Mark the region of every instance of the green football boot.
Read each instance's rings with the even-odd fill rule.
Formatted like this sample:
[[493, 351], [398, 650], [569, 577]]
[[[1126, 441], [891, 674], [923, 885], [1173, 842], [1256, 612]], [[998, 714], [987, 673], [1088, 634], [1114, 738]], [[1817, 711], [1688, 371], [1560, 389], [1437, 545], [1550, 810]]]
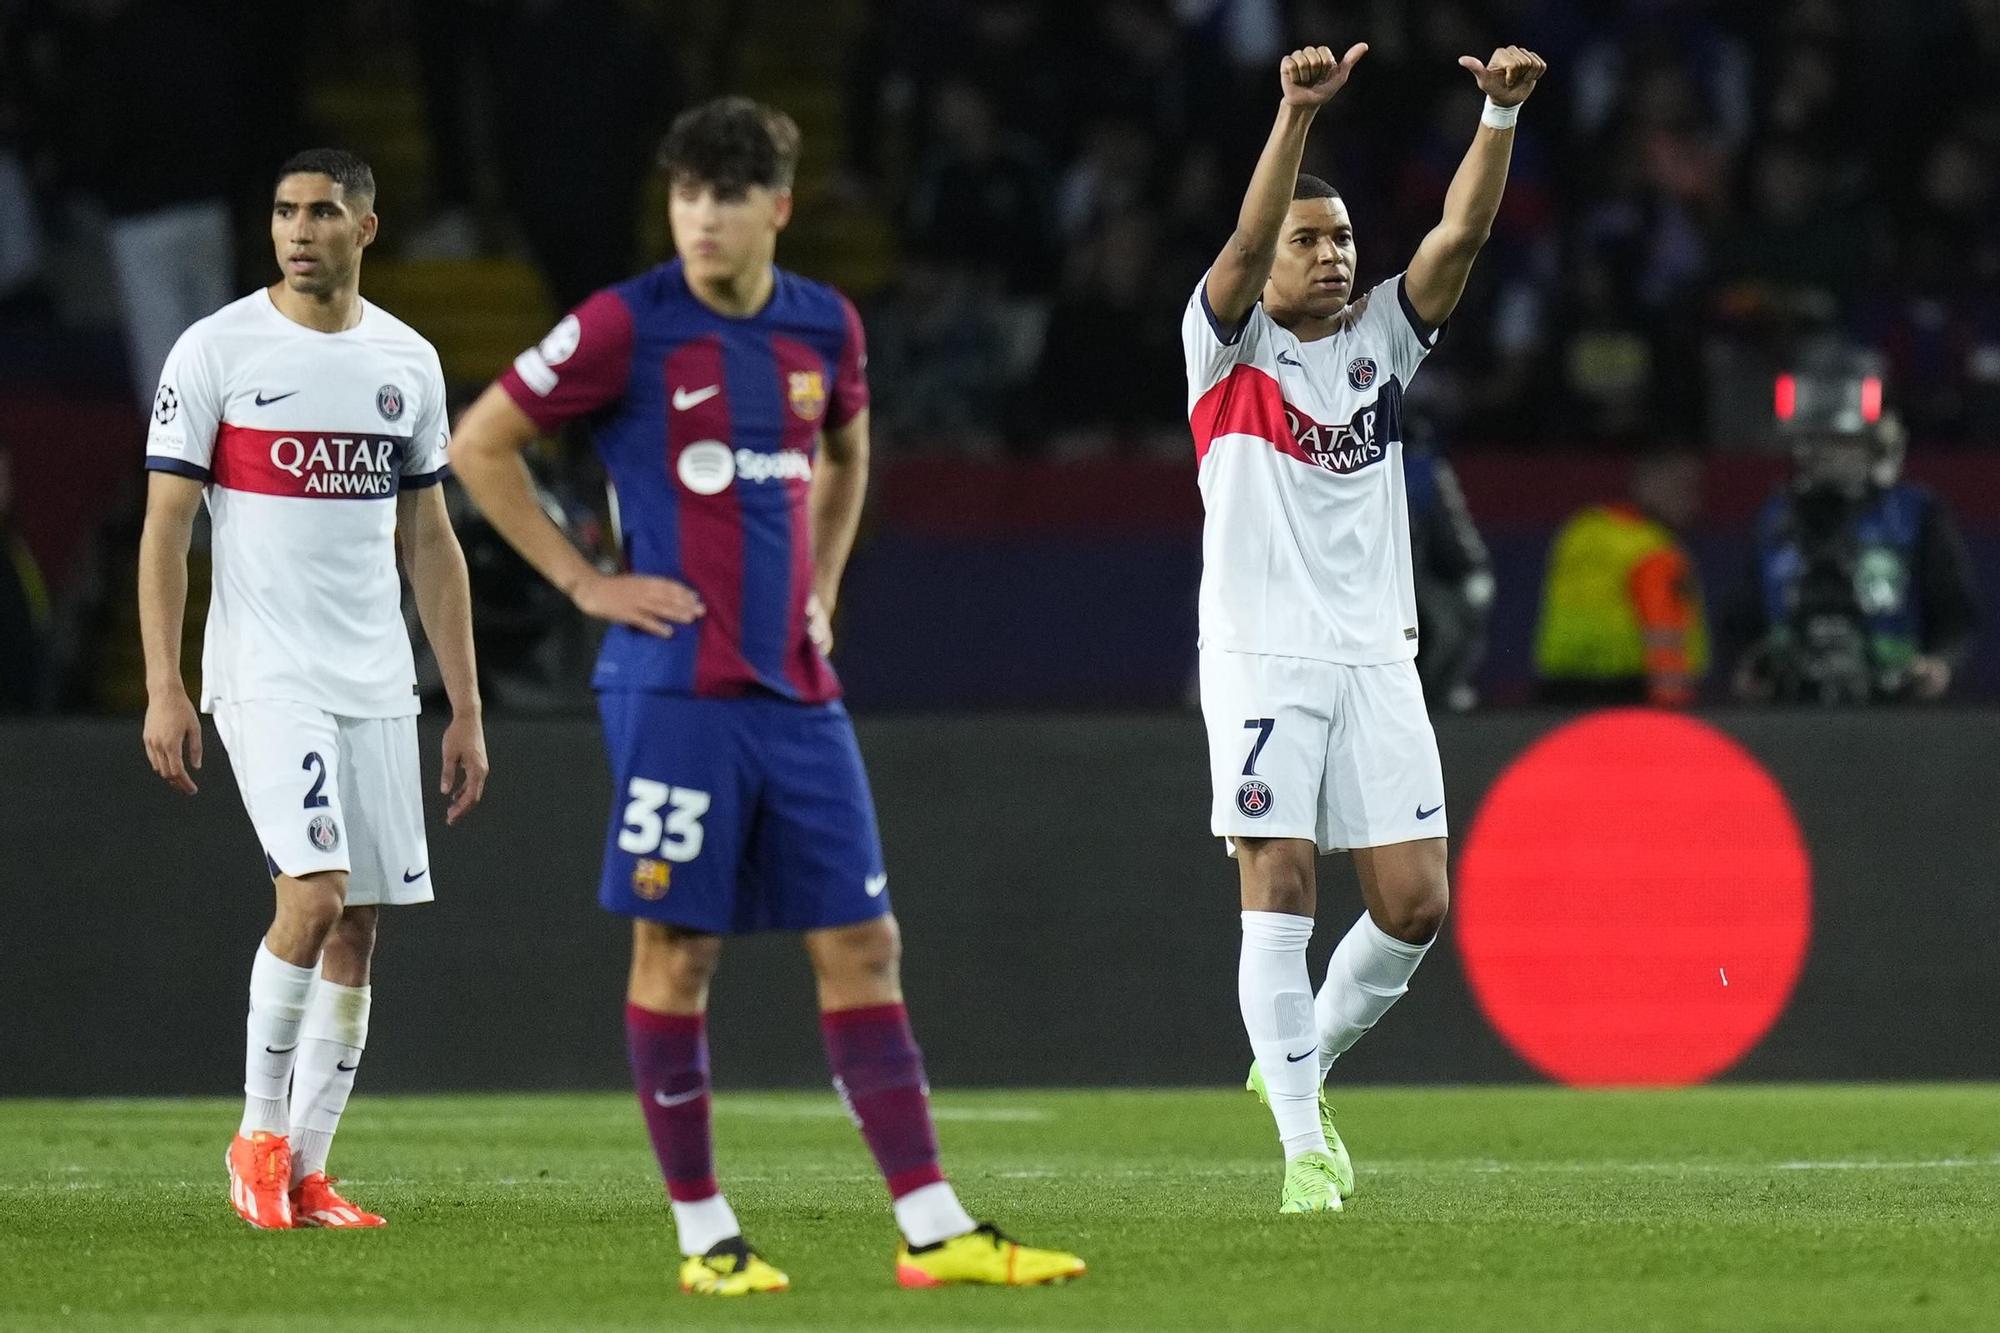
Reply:
[[[1328, 1103], [1326, 1090], [1324, 1086], [1319, 1089], [1318, 1101], [1321, 1126], [1327, 1143], [1340, 1198], [1344, 1200], [1352, 1195], [1355, 1189], [1355, 1174], [1348, 1152], [1335, 1127], [1333, 1110]], [[1247, 1091], [1255, 1093], [1261, 1104], [1269, 1105], [1267, 1089], [1258, 1063], [1253, 1061], [1245, 1086]]]
[[1280, 1214], [1340, 1212], [1343, 1206], [1339, 1192], [1334, 1159], [1328, 1154], [1310, 1152], [1288, 1161], [1279, 1210]]

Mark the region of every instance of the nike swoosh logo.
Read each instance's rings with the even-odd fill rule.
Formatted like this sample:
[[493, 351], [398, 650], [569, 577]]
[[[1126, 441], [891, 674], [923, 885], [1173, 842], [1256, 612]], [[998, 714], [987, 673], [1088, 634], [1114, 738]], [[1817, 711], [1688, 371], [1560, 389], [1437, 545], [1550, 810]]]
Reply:
[[676, 411], [686, 411], [707, 401], [721, 392], [721, 385], [717, 384], [698, 390], [692, 391], [680, 388], [675, 389], [672, 396], [672, 405]]
[[298, 391], [292, 391], [267, 398], [259, 391], [255, 397], [255, 404], [260, 407], [272, 404], [295, 395]]
[[343, 1072], [352, 1072], [358, 1068], [358, 1062], [354, 1064], [349, 1064], [337, 1061], [336, 1070]]
[[280, 1054], [290, 1053], [297, 1050], [296, 1042], [293, 1046], [282, 1048], [274, 1048], [266, 1046], [267, 1053]]
[[653, 1093], [653, 1099], [656, 1104], [664, 1108], [672, 1108], [690, 1103], [707, 1094], [707, 1088], [697, 1088], [688, 1092], [669, 1096], [656, 1088]]
[[413, 873], [406, 871], [403, 876], [403, 883], [412, 883], [419, 879], [423, 878], [428, 872], [427, 867]]
[[1318, 1047], [1316, 1046], [1297, 1056], [1286, 1054], [1287, 1063], [1296, 1063], [1316, 1053]]
[[1442, 809], [1442, 803], [1427, 810], [1423, 809], [1421, 806], [1417, 807], [1416, 816], [1417, 820], [1425, 820], [1435, 815], [1438, 811]]
[[884, 873], [868, 877], [864, 883], [865, 892], [871, 897], [878, 897], [885, 891], [888, 880], [888, 875]]
[[1302, 363], [1294, 359], [1290, 358], [1283, 353], [1279, 353], [1276, 358], [1279, 364], [1302, 368]]

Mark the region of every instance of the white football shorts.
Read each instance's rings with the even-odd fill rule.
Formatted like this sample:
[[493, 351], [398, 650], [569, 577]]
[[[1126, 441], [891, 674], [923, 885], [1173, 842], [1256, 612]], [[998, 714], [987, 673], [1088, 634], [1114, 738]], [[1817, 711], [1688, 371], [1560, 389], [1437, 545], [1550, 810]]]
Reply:
[[1313, 839], [1321, 853], [1447, 836], [1441, 762], [1414, 661], [1354, 667], [1312, 659], [1204, 649], [1200, 655], [1200, 696], [1209, 745], [1212, 782], [1211, 830], [1219, 837], [1251, 836]]
[[425, 834], [415, 717], [361, 718], [336, 716], [308, 704], [276, 699], [215, 703], [213, 713], [247, 809], [273, 874], [303, 875], [330, 870], [349, 871], [347, 906], [404, 905], [432, 901], [434, 894]]

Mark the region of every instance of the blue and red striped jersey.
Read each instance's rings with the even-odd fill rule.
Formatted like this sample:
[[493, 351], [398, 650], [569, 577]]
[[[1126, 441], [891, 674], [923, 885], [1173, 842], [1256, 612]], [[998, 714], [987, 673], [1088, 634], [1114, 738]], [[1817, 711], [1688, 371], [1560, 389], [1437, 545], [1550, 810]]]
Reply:
[[808, 636], [805, 610], [814, 577], [808, 499], [819, 431], [847, 423], [868, 404], [863, 331], [855, 307], [836, 289], [779, 269], [772, 297], [758, 314], [737, 319], [712, 310], [693, 296], [678, 259], [590, 296], [513, 364], [498, 383], [541, 429], [586, 417], [617, 495], [629, 569], [678, 579], [700, 594], [707, 612], [698, 623], [666, 639], [614, 624], [607, 634], [593, 680], [594, 687], [732, 697], [764, 691], [809, 704], [839, 698], [840, 682]]

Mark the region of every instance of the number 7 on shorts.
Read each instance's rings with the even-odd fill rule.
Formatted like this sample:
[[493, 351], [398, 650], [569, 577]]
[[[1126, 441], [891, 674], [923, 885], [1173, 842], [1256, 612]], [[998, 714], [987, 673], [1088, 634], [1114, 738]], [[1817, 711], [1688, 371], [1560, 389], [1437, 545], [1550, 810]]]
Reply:
[[1242, 772], [1246, 776], [1255, 776], [1255, 765], [1262, 750], [1270, 738], [1275, 726], [1275, 718], [1252, 718], [1244, 720], [1244, 730], [1257, 730], [1259, 734], [1250, 751]]

